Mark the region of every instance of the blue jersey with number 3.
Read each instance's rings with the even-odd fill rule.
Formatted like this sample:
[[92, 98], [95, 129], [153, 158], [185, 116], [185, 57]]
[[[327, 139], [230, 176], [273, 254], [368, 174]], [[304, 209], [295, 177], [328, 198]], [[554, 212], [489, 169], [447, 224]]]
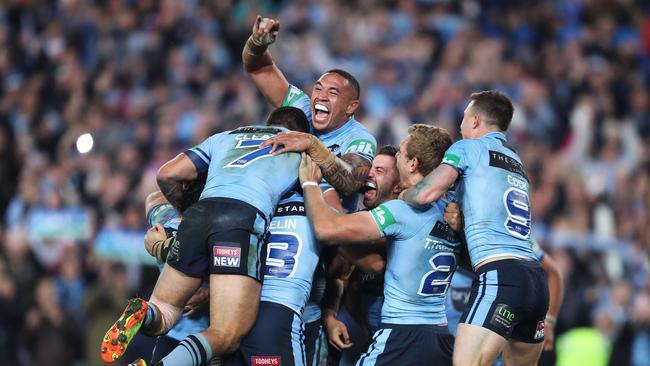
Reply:
[[526, 259], [536, 259], [530, 247], [531, 213], [529, 194], [529, 183], [518, 155], [504, 145], [506, 140], [505, 134], [498, 132], [493, 132], [477, 139], [463, 139], [453, 144], [446, 152], [442, 162], [455, 168], [459, 174], [456, 191], [465, 222], [464, 228], [471, 262], [473, 266], [487, 259], [503, 256], [511, 256]]
[[273, 209], [283, 193], [294, 187], [298, 178], [298, 168], [301, 158], [299, 153], [288, 153], [275, 156], [270, 154], [271, 146], [264, 148], [259, 147], [264, 141], [287, 129], [274, 126], [247, 126], [231, 131], [213, 135], [200, 144], [185, 152], [188, 157], [192, 160], [198, 172], [208, 172], [206, 183], [200, 198], [218, 197], [233, 198], [250, 204], [258, 209], [270, 219]]
[[[374, 158], [377, 144], [374, 136], [360, 123], [352, 117], [351, 119], [342, 126], [335, 130], [325, 134], [315, 134], [336, 156], [340, 157], [346, 154], [356, 154], [370, 161]], [[312, 120], [309, 97], [300, 89], [292, 85], [290, 85], [281, 106], [292, 106], [300, 109], [306, 114], [311, 126]], [[342, 197], [342, 204], [346, 211], [351, 212], [357, 211], [360, 194], [356, 193], [350, 196], [346, 196]], [[333, 187], [327, 182], [323, 181], [321, 188], [324, 191]]]
[[409, 205], [401, 200], [391, 200], [370, 211], [373, 218], [383, 236], [389, 239], [387, 250], [387, 264], [384, 279], [384, 302], [381, 313], [381, 322], [392, 324], [446, 324], [445, 305], [445, 295], [455, 268], [461, 244], [456, 235], [446, 223], [443, 217], [445, 203], [439, 200], [426, 210], [420, 210]]
[[287, 306], [301, 315], [310, 295], [315, 269], [319, 262], [319, 256], [322, 248], [315, 238], [311, 225], [306, 215], [303, 197], [297, 193], [280, 201], [277, 206], [270, 227], [270, 235], [267, 246], [267, 256], [265, 274], [260, 300], [273, 302]]

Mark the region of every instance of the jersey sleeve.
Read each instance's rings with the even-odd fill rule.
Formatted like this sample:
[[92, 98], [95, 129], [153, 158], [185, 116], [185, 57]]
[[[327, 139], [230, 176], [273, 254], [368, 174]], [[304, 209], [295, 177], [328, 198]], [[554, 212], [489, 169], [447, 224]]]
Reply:
[[403, 236], [405, 227], [404, 223], [400, 221], [401, 215], [403, 208], [399, 200], [391, 200], [369, 211], [375, 223], [379, 229], [383, 237], [390, 237], [398, 239]]
[[369, 132], [364, 130], [356, 132], [349, 137], [341, 148], [342, 155], [349, 154], [356, 154], [370, 161], [372, 161], [375, 155], [377, 149], [377, 145], [376, 140]]
[[215, 147], [219, 145], [218, 142], [223, 134], [224, 133], [220, 133], [212, 136], [208, 138], [199, 144], [189, 149], [184, 152], [191, 160], [195, 166], [198, 173], [199, 174], [203, 173], [208, 170], [209, 165], [214, 151], [215, 151]]
[[480, 143], [477, 141], [469, 139], [464, 139], [456, 142], [446, 151], [441, 163], [451, 166], [457, 170], [461, 175], [466, 172], [471, 166], [471, 162], [476, 162], [480, 154]]
[[310, 124], [310, 130], [312, 127], [312, 119], [310, 103], [310, 98], [305, 92], [293, 85], [289, 85], [287, 93], [282, 101], [281, 106], [289, 106], [298, 108], [302, 110], [305, 114]]

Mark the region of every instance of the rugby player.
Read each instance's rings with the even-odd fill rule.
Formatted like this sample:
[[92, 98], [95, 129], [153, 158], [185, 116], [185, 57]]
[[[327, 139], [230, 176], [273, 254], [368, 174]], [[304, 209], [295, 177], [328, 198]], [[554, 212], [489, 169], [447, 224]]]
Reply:
[[[412, 365], [451, 364], [453, 337], [448, 331], [444, 307], [445, 294], [456, 265], [462, 246], [457, 236], [443, 220], [445, 202], [441, 199], [425, 209], [415, 208], [400, 200], [390, 200], [369, 211], [359, 212], [347, 215], [336, 215], [323, 209], [325, 202], [320, 191], [313, 187], [319, 179], [320, 172], [305, 154], [301, 163], [300, 178], [304, 189], [306, 208], [318, 239], [331, 241], [355, 243], [366, 243], [387, 237], [387, 259], [384, 290], [384, 302], [381, 312], [381, 325], [366, 353], [362, 356], [357, 365], [386, 365], [407, 364]], [[415, 185], [441, 162], [444, 153], [453, 141], [445, 130], [437, 127], [417, 124], [410, 127], [408, 136], [401, 142], [396, 164], [400, 174], [400, 185], [406, 188]]]
[[[148, 195], [145, 201], [145, 213], [149, 227], [145, 239], [145, 247], [149, 254], [157, 259], [159, 268], [162, 269], [177, 233], [182, 218], [179, 212], [172, 207], [159, 190]], [[207, 287], [201, 286], [188, 302], [188, 305], [194, 305], [195, 309], [186, 307], [184, 316], [180, 317], [178, 321], [168, 333], [157, 338], [151, 359], [152, 364], [156, 363], [169, 353], [182, 340], [188, 336], [208, 328], [209, 322], [207, 311], [201, 311], [205, 301], [209, 298]], [[204, 183], [204, 181], [196, 184], [202, 188]]]
[[441, 164], [414, 187], [403, 192], [403, 198], [408, 202], [419, 207], [435, 202], [456, 182], [459, 202], [465, 218], [464, 229], [471, 263], [478, 277], [473, 283], [470, 302], [463, 315], [457, 333], [454, 350], [454, 365], [490, 365], [502, 352], [507, 365], [535, 365], [542, 350], [544, 338], [544, 321], [548, 308], [548, 289], [546, 275], [530, 246], [531, 214], [529, 199], [529, 185], [521, 160], [516, 152], [506, 146], [506, 132], [512, 119], [513, 107], [509, 99], [499, 91], [484, 91], [472, 94], [460, 127], [463, 139], [457, 142], [446, 152]]
[[[545, 318], [544, 337], [544, 351], [551, 351], [554, 347], [554, 330], [557, 318], [564, 296], [564, 285], [562, 275], [558, 266], [551, 256], [540, 247], [536, 240], [531, 240], [532, 248], [536, 258], [538, 259], [548, 278], [549, 298], [549, 308]], [[460, 267], [459, 267], [452, 278], [449, 293], [447, 297], [447, 304], [446, 309], [450, 332], [455, 335], [459, 321], [469, 301], [471, 286], [472, 282], [475, 278], [475, 274]], [[462, 231], [462, 217], [459, 205], [453, 202], [448, 204], [445, 210], [445, 219], [454, 230], [458, 232]]]
[[[267, 126], [248, 126], [214, 135], [195, 147], [179, 155], [161, 167], [158, 174], [158, 183], [167, 200], [176, 208], [183, 202], [183, 185], [196, 179], [198, 175], [207, 171], [207, 180], [199, 201], [183, 212], [184, 218], [179, 227], [178, 240], [182, 245], [172, 246], [150, 300], [132, 299], [122, 315], [106, 334], [103, 345], [102, 359], [115, 362], [120, 357], [137, 331], [141, 329], [145, 334], [158, 335], [167, 332], [176, 322], [188, 300], [199, 287], [205, 275], [209, 273], [210, 299], [210, 326], [202, 332], [188, 336], [158, 364], [163, 366], [200, 365], [215, 357], [219, 357], [237, 350], [240, 342], [252, 326], [257, 315], [266, 253], [263, 243], [268, 231], [269, 219], [281, 195], [296, 185], [300, 156], [296, 154], [274, 156], [269, 154], [270, 148], [260, 148], [261, 142], [280, 132], [290, 129], [305, 132], [309, 130], [309, 124], [302, 111], [292, 107], [282, 107], [273, 111], [267, 121]], [[140, 359], [133, 364], [141, 365], [145, 362]]]
[[[242, 53], [243, 65], [259, 90], [274, 107], [285, 106], [299, 107], [308, 117], [315, 135], [307, 134], [291, 134], [275, 140], [274, 149], [281, 144], [291, 151], [306, 151], [310, 144], [314, 146], [319, 145], [319, 140], [335, 155], [335, 159], [326, 162], [315, 160], [322, 167], [325, 180], [334, 187], [342, 198], [344, 208], [348, 211], [356, 211], [359, 198], [358, 192], [364, 185], [376, 148], [376, 139], [353, 116], [359, 105], [360, 89], [358, 81], [348, 72], [338, 69], [329, 70], [316, 81], [310, 97], [297, 87], [290, 85], [283, 74], [273, 61], [268, 46], [274, 42], [279, 32], [280, 26], [279, 21], [258, 16], [253, 25], [252, 33], [246, 43]], [[269, 146], [265, 143], [263, 147]]]

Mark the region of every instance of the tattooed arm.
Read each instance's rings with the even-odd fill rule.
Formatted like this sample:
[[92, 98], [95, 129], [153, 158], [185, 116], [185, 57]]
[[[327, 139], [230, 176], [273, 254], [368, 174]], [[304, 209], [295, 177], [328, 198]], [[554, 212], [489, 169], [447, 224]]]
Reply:
[[184, 153], [178, 155], [173, 159], [164, 164], [158, 171], [157, 180], [158, 186], [165, 197], [174, 208], [180, 212], [184, 211], [186, 189], [188, 183], [198, 178], [197, 170], [191, 159]]
[[371, 168], [371, 162], [357, 154], [348, 154], [336, 159], [335, 163], [323, 169], [322, 172], [325, 179], [339, 192], [343, 195], [350, 195], [358, 191], [363, 186]]
[[416, 185], [402, 192], [400, 196], [401, 198], [411, 205], [420, 207], [427, 205], [443, 196], [444, 193], [451, 187], [458, 177], [458, 173], [456, 169], [446, 164], [441, 164]]

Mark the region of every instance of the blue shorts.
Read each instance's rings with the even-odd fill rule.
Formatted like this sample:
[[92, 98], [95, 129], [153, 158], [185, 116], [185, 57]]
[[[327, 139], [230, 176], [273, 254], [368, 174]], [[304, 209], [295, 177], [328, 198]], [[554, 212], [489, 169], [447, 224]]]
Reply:
[[156, 338], [156, 342], [152, 353], [151, 364], [155, 365], [172, 351], [181, 341], [171, 337], [164, 335], [166, 336], [160, 336]]
[[267, 228], [265, 216], [258, 210], [245, 202], [227, 198], [208, 198], [198, 201], [184, 212], [184, 218], [179, 227], [178, 240], [172, 245], [166, 262], [174, 268], [188, 275], [196, 277], [203, 277], [209, 274], [239, 274], [249, 276], [262, 283], [266, 257], [265, 238], [267, 234]]
[[356, 366], [377, 366], [381, 365], [390, 366], [396, 365], [409, 366], [452, 365], [452, 359], [454, 339], [446, 326], [426, 325], [410, 325], [382, 324], [380, 329], [373, 335], [373, 340], [368, 349], [357, 362]]
[[263, 365], [306, 366], [306, 358], [303, 345], [304, 339], [304, 331], [301, 317], [291, 309], [283, 305], [271, 302], [261, 301], [259, 311], [254, 325], [241, 343], [239, 351], [224, 361], [226, 366], [258, 366]]
[[538, 261], [508, 259], [488, 263], [480, 267], [476, 272], [477, 278], [473, 282], [469, 303], [461, 319], [462, 323], [477, 325], [493, 331], [508, 340], [513, 339], [527, 343], [541, 343], [544, 339], [544, 321], [548, 307], [549, 298], [546, 274]]

